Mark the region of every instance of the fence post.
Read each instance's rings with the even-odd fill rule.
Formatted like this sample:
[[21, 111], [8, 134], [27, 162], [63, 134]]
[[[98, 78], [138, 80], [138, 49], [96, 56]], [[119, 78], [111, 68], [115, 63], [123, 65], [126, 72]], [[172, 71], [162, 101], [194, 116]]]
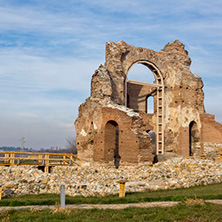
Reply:
[[7, 153], [5, 153], [5, 157], [4, 162], [7, 163], [8, 163], [9, 159], [7, 158], [9, 158], [9, 154]]
[[60, 206], [61, 208], [65, 208], [65, 186], [63, 183], [60, 187]]
[[49, 156], [47, 153], [45, 156], [45, 170], [44, 171], [48, 173], [49, 173]]
[[42, 156], [43, 155], [38, 155], [38, 163], [41, 164], [43, 159]]
[[16, 154], [12, 153], [10, 155], [10, 165], [13, 166], [14, 164], [14, 159], [15, 155]]
[[63, 159], [63, 163], [65, 166], [65, 161], [66, 157], [64, 154]]
[[120, 198], [124, 198], [125, 196], [125, 183], [129, 181], [127, 180], [121, 180], [119, 181], [118, 181], [120, 188], [119, 192], [119, 196]]

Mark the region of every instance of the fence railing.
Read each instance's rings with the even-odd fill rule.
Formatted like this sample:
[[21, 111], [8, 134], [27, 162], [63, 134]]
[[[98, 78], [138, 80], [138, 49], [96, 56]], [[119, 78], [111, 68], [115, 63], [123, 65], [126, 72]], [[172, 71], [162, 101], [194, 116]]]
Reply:
[[10, 166], [19, 165], [29, 165], [34, 166], [43, 167], [45, 172], [49, 172], [49, 167], [58, 166], [71, 166], [76, 165], [80, 166], [81, 165], [81, 161], [78, 157], [73, 154], [69, 153], [48, 153], [28, 152], [16, 152], [4, 151], [0, 151], [0, 165]]

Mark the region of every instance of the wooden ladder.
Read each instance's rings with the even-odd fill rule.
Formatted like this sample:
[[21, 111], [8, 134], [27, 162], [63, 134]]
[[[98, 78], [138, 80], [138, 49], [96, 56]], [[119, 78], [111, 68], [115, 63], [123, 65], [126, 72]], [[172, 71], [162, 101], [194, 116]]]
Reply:
[[[157, 132], [156, 139], [156, 154], [163, 154], [164, 152], [164, 88], [161, 84], [158, 88], [157, 86], [157, 117], [156, 134]], [[159, 78], [157, 78], [157, 81], [160, 85], [161, 83], [161, 79]]]

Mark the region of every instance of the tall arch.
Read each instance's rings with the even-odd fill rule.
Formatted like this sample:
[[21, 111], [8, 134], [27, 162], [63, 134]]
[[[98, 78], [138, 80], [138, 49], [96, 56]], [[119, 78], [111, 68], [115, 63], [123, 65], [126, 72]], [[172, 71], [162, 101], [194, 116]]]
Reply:
[[[153, 93], [152, 91], [151, 94], [155, 93], [155, 97], [154, 102], [155, 106], [156, 124], [156, 154], [163, 154], [164, 152], [164, 84], [163, 77], [160, 71], [156, 65], [149, 61], [143, 60], [133, 61], [132, 63], [128, 68], [126, 71], [125, 90], [125, 106], [128, 106], [127, 102], [129, 101], [128, 92], [128, 84], [135, 84], [143, 86], [148, 86], [153, 89]], [[145, 82], [134, 80], [128, 79], [128, 74], [131, 68], [137, 64], [141, 64], [145, 66], [149, 69], [150, 69], [154, 76], [156, 80], [152, 83]], [[134, 111], [138, 111], [140, 110], [136, 110]]]
[[105, 130], [105, 159], [107, 162], [114, 161], [116, 157], [117, 158], [120, 158], [119, 153], [119, 127], [116, 121], [111, 120], [106, 123]]
[[126, 75], [127, 77], [130, 70], [133, 66], [137, 64], [141, 64], [145, 66], [150, 69], [153, 74], [155, 78], [156, 82], [157, 85], [161, 85], [165, 84], [163, 82], [163, 77], [158, 67], [153, 63], [147, 60], [140, 60], [132, 62], [131, 66], [130, 64], [126, 71]]

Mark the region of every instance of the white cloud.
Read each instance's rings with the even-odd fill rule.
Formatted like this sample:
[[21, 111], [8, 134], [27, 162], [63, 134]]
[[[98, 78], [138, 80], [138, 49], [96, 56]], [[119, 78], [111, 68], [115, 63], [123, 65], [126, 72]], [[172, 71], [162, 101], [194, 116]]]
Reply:
[[220, 104], [221, 76], [222, 65], [220, 61], [222, 55], [221, 50], [222, 21], [221, 17], [222, 2], [217, 0], [213, 3], [206, 0], [171, 0], [167, 1], [163, 0], [152, 1], [142, 0], [135, 1], [121, 0], [117, 1], [99, 0], [91, 1], [87, 0], [75, 1], [44, 0], [25, 2], [0, 0], [0, 91], [1, 95], [0, 100], [1, 109], [0, 114], [0, 140], [3, 146], [8, 140], [8, 146], [14, 138], [25, 136], [27, 141], [26, 146], [44, 147], [64, 144], [66, 135], [73, 135], [73, 122], [77, 115], [79, 105], [89, 95], [91, 76], [100, 64], [104, 64], [105, 48], [105, 42], [123, 40], [130, 44], [157, 50], [163, 49], [165, 43], [178, 39], [185, 43], [193, 62], [191, 68], [193, 72], [204, 78], [206, 96], [205, 103], [207, 111], [216, 115], [217, 120], [222, 120]]
[[[98, 65], [98, 61], [86, 61], [77, 59], [65, 58], [47, 58], [26, 54], [18, 50], [11, 50], [7, 52], [3, 50], [0, 55], [0, 91], [2, 96], [0, 100], [1, 109], [0, 112], [0, 140], [2, 145], [10, 145], [10, 141], [14, 141], [13, 138], [18, 138], [25, 136], [27, 141], [26, 146], [30, 146], [36, 148], [55, 146], [65, 146], [65, 138], [69, 136], [75, 136], [74, 127], [73, 123], [77, 116], [78, 107], [89, 95], [91, 77]], [[65, 93], [62, 97], [61, 91]]]
[[82, 30], [81, 24], [85, 24], [85, 19], [77, 16], [75, 17], [70, 17], [68, 16], [64, 17], [58, 14], [50, 12], [40, 7], [25, 6], [8, 6], [6, 7], [0, 6], [0, 20], [1, 18], [0, 28], [1, 32], [14, 30], [22, 32], [26, 31], [30, 31], [38, 33], [39, 32], [45, 32], [45, 34], [50, 33], [58, 33], [63, 34], [77, 32]]
[[61, 57], [50, 57], [42, 57], [31, 55], [25, 54], [17, 50], [4, 50], [8, 52], [0, 51], [0, 64], [1, 68], [0, 73], [0, 77], [4, 82], [6, 88], [8, 91], [8, 87], [15, 88], [20, 88], [20, 90], [32, 90], [37, 91], [55, 89], [69, 89], [77, 91], [89, 91], [90, 80], [91, 76], [98, 67], [99, 61], [97, 60], [81, 60], [77, 58]]

